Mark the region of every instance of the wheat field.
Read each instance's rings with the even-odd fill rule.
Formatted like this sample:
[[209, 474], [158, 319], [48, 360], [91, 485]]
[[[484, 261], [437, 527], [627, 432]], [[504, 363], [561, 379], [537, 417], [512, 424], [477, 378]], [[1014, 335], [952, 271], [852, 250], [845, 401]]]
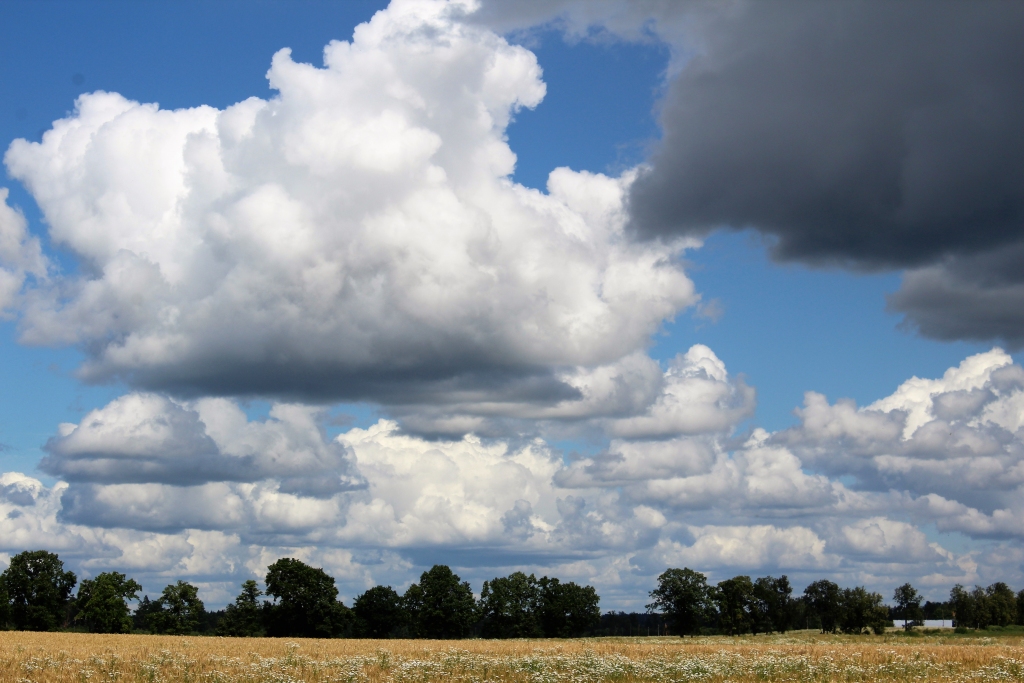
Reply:
[[898, 637], [831, 637], [807, 633], [739, 638], [610, 638], [573, 640], [461, 641], [292, 640], [52, 633], [0, 632], [0, 678], [6, 683], [162, 682], [259, 683], [315, 682], [406, 683], [465, 683], [490, 681], [494, 683], [688, 681], [1024, 681], [1024, 638]]

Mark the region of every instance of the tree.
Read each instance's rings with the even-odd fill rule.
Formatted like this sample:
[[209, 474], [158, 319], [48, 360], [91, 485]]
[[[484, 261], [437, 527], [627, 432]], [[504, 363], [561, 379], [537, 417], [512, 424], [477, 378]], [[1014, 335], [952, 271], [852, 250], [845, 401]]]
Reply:
[[463, 582], [446, 565], [434, 565], [431, 569], [421, 574], [419, 584], [413, 584], [406, 594], [406, 603], [414, 617], [415, 631], [419, 637], [442, 639], [462, 638], [469, 635], [476, 620], [477, 607], [469, 582]]
[[489, 638], [520, 638], [541, 637], [543, 633], [540, 617], [541, 605], [541, 590], [534, 575], [527, 576], [524, 572], [515, 572], [507, 577], [498, 577], [484, 582], [479, 605], [482, 636]]
[[1016, 624], [1020, 625], [1024, 625], [1024, 588], [1021, 591], [1017, 593], [1016, 599], [1017, 609], [1017, 617]]
[[76, 583], [74, 572], [64, 571], [63, 563], [57, 555], [43, 550], [21, 552], [10, 559], [10, 565], [0, 576], [0, 581], [7, 593], [10, 604], [10, 620], [17, 630], [53, 631], [67, 623], [71, 594]]
[[675, 631], [682, 636], [688, 634], [695, 635], [706, 621], [712, 612], [711, 590], [707, 584], [705, 575], [688, 568], [669, 568], [658, 577], [658, 587], [649, 593], [653, 601], [647, 607], [648, 612], [657, 611], [667, 616]]
[[988, 587], [985, 591], [989, 609], [989, 620], [991, 624], [1002, 626], [1010, 625], [1016, 621], [1016, 598], [1011, 588], [1003, 582], [996, 582]]
[[139, 605], [132, 616], [135, 630], [152, 630], [149, 620], [150, 616], [159, 610], [158, 602], [150, 600], [149, 595], [144, 595]]
[[198, 595], [198, 588], [186, 582], [180, 580], [165, 587], [147, 618], [147, 626], [156, 633], [176, 635], [185, 635], [197, 632], [205, 612], [205, 607]]
[[822, 633], [834, 633], [839, 626], [842, 614], [842, 595], [840, 587], [833, 582], [824, 579], [812, 583], [805, 588], [804, 595], [811, 610], [819, 619]]
[[974, 628], [981, 629], [987, 627], [991, 622], [991, 604], [987, 592], [980, 586], [976, 585], [974, 589], [970, 593], [972, 605]]
[[953, 618], [952, 609], [949, 602], [940, 602], [926, 601], [922, 608], [923, 619], [928, 620], [949, 620]]
[[11, 622], [11, 610], [10, 599], [3, 576], [0, 576], [0, 630], [4, 630], [8, 628]]
[[356, 598], [353, 604], [353, 610], [356, 620], [356, 633], [362, 637], [373, 638], [399, 637], [407, 632], [409, 618], [402, 598], [391, 586], [374, 586]]
[[842, 591], [841, 627], [844, 633], [859, 634], [868, 629], [879, 635], [884, 633], [887, 626], [891, 625], [891, 621], [888, 608], [884, 606], [881, 594], [869, 592], [863, 587], [857, 587], [852, 589], [846, 589]]
[[600, 599], [593, 586], [580, 586], [573, 582], [562, 583], [556, 578], [549, 578], [545, 576], [538, 580], [540, 591], [540, 622], [544, 637], [554, 638], [580, 637], [598, 625], [601, 619], [599, 605]]
[[258, 600], [263, 593], [259, 588], [255, 580], [250, 579], [243, 582], [241, 592], [236, 598], [233, 604], [227, 606], [222, 617], [217, 625], [215, 632], [219, 635], [241, 637], [260, 637], [266, 634], [263, 623], [263, 607]]
[[794, 613], [791, 587], [787, 575], [776, 578], [770, 576], [758, 578], [753, 585], [753, 603], [752, 612], [754, 632], [771, 632], [775, 631], [784, 633], [792, 627]]
[[974, 624], [974, 607], [972, 595], [961, 584], [957, 584], [951, 589], [949, 602], [956, 627], [967, 627]]
[[142, 590], [141, 585], [120, 572], [104, 572], [89, 580], [83, 580], [80, 584], [76, 601], [77, 614], [75, 620], [84, 624], [90, 631], [102, 633], [130, 633], [133, 628], [133, 621], [127, 604], [128, 600], [138, 600], [138, 592]]
[[320, 568], [314, 568], [294, 558], [283, 558], [268, 567], [266, 578], [266, 593], [276, 600], [267, 609], [267, 634], [276, 637], [342, 637], [351, 634], [354, 619], [350, 610], [336, 600], [338, 591], [335, 586], [335, 580]]
[[904, 621], [904, 629], [909, 632], [923, 617], [923, 613], [921, 607], [921, 597], [917, 590], [909, 583], [906, 583], [895, 589], [893, 600], [895, 604], [895, 608], [893, 614], [896, 619]]
[[749, 632], [753, 625], [754, 586], [749, 576], [738, 576], [718, 583], [714, 596], [717, 607], [719, 627], [722, 631], [730, 635], [736, 635]]

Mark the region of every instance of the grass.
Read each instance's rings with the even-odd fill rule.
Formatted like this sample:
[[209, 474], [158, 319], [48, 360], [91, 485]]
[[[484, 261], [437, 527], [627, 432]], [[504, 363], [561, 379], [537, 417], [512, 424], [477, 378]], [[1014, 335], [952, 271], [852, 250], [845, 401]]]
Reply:
[[907, 639], [897, 634], [882, 636], [825, 636], [804, 632], [782, 636], [681, 638], [609, 638], [572, 640], [460, 641], [289, 640], [52, 633], [0, 632], [0, 681], [18, 683], [151, 682], [272, 683], [344, 681], [354, 683], [544, 683], [560, 681], [575, 683], [670, 681], [1024, 681], [1024, 639], [1019, 634], [990, 637], [932, 634]]

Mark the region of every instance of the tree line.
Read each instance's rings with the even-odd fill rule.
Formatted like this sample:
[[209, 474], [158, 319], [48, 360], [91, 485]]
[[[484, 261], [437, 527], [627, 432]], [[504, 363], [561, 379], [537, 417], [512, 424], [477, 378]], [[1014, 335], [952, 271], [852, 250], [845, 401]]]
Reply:
[[892, 606], [884, 604], [883, 596], [864, 587], [842, 588], [834, 582], [822, 579], [808, 585], [801, 596], [795, 598], [787, 576], [756, 578], [737, 576], [710, 586], [705, 575], [688, 568], [670, 568], [659, 576], [657, 586], [650, 594], [652, 601], [647, 610], [663, 615], [675, 635], [767, 633], [814, 627], [825, 633], [881, 633], [898, 620], [908, 631], [926, 619], [950, 619], [958, 630], [1024, 625], [1024, 589], [1016, 594], [1006, 583], [998, 582], [986, 588], [977, 585], [971, 591], [959, 584], [953, 587], [948, 602], [923, 602], [920, 594], [909, 582], [895, 589]]
[[[262, 591], [255, 580], [246, 580], [234, 602], [218, 612], [207, 612], [195, 586], [180, 580], [165, 587], [157, 599], [139, 598], [140, 584], [120, 572], [105, 572], [78, 584], [75, 573], [66, 571], [58, 555], [42, 550], [16, 554], [0, 577], [0, 628], [48, 631], [68, 628], [107, 633], [209, 634], [226, 636], [408, 638], [456, 639], [477, 635], [490, 638], [575, 637], [588, 634], [600, 624], [599, 597], [593, 587], [519, 572], [485, 581], [478, 601], [468, 584], [444, 565], [434, 565], [401, 595], [390, 586], [374, 586], [357, 597], [350, 608], [339, 601], [334, 577], [295, 558], [282, 558], [269, 566]], [[133, 600], [139, 603], [133, 612], [128, 605]]]

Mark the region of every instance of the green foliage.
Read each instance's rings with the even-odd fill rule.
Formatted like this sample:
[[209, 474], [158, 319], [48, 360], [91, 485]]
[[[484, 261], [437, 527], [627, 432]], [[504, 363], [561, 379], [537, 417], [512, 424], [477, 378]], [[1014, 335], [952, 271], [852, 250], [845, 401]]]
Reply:
[[951, 590], [949, 603], [957, 626], [980, 629], [993, 625], [1004, 626], [1011, 624], [1020, 616], [1018, 612], [1018, 599], [1006, 583], [998, 582], [991, 585], [986, 589], [976, 585], [970, 592], [959, 583]]
[[9, 594], [7, 590], [6, 583], [3, 576], [0, 574], [0, 629], [4, 629], [8, 628], [11, 622], [11, 607]]
[[599, 606], [600, 599], [593, 586], [580, 586], [573, 582], [562, 583], [556, 578], [549, 578], [545, 576], [537, 581], [540, 588], [540, 614], [539, 618], [544, 636], [564, 638], [582, 636], [598, 625], [601, 618]]
[[477, 612], [475, 599], [468, 582], [463, 582], [446, 565], [435, 565], [421, 575], [419, 584], [413, 584], [406, 593], [405, 601], [414, 625], [415, 634], [420, 637], [442, 639], [462, 638], [469, 635], [476, 621]]
[[355, 617], [355, 632], [360, 637], [377, 639], [408, 636], [409, 617], [402, 598], [391, 586], [374, 586], [356, 598], [353, 604], [353, 610]]
[[176, 635], [186, 635], [198, 631], [205, 612], [204, 603], [198, 598], [198, 588], [188, 583], [180, 580], [165, 587], [160, 597], [154, 604], [155, 608], [148, 615], [146, 622], [148, 628], [156, 633]]
[[9, 602], [9, 620], [17, 630], [50, 631], [67, 625], [71, 594], [76, 583], [76, 574], [64, 570], [63, 563], [57, 555], [43, 550], [21, 552], [12, 558], [9, 566], [0, 576], [0, 581], [7, 593]]
[[77, 610], [75, 621], [82, 624], [92, 632], [107, 633], [130, 633], [133, 628], [133, 621], [127, 604], [127, 600], [138, 600], [138, 593], [142, 588], [137, 582], [118, 572], [104, 572], [89, 580], [84, 580], [80, 583], [75, 606]]
[[706, 622], [713, 612], [712, 593], [707, 583], [705, 575], [688, 568], [669, 568], [658, 577], [658, 587], [651, 592], [652, 603], [647, 605], [648, 611], [658, 611], [668, 618], [674, 631], [680, 635], [697, 635], [702, 624]]
[[718, 622], [720, 631], [729, 635], [736, 635], [751, 632], [754, 620], [753, 616], [754, 600], [754, 585], [749, 576], [739, 576], [722, 581], [718, 584], [713, 596], [717, 609]]
[[752, 626], [754, 633], [764, 632], [768, 633], [775, 632], [783, 633], [792, 628], [795, 617], [795, 604], [792, 598], [792, 589], [787, 576], [783, 575], [777, 578], [769, 576], [756, 579], [753, 586]]
[[1010, 587], [1002, 582], [996, 582], [988, 587], [985, 592], [988, 603], [989, 623], [999, 626], [1007, 626], [1013, 624], [1016, 620], [1016, 597]]
[[1017, 615], [1016, 624], [1020, 625], [1024, 625], [1024, 588], [1021, 591], [1017, 593], [1016, 599], [1017, 611]]
[[533, 574], [528, 576], [522, 572], [516, 572], [506, 577], [498, 577], [483, 583], [480, 602], [481, 634], [488, 638], [527, 638], [544, 636], [540, 617], [541, 597], [540, 585]]
[[337, 591], [334, 578], [330, 576], [321, 568], [314, 568], [294, 558], [283, 558], [268, 567], [266, 578], [266, 593], [276, 600], [266, 608], [266, 629], [268, 635], [276, 637], [343, 637], [351, 635], [354, 624], [354, 618], [350, 610], [337, 600]]
[[263, 594], [255, 581], [250, 579], [243, 582], [241, 592], [236, 598], [233, 604], [227, 606], [222, 617], [215, 628], [217, 635], [241, 637], [259, 637], [265, 635], [263, 620], [263, 607], [259, 601], [259, 597]]
[[897, 619], [904, 621], [904, 629], [909, 632], [915, 624], [923, 618], [923, 612], [921, 608], [921, 597], [917, 590], [908, 582], [895, 589], [893, 598], [895, 605], [893, 612], [893, 616]]
[[812, 583], [805, 588], [804, 595], [811, 612], [819, 618], [821, 633], [835, 633], [840, 624], [842, 616], [842, 591], [836, 583], [823, 579]]
[[840, 625], [844, 633], [859, 634], [869, 629], [878, 635], [884, 633], [887, 626], [891, 625], [891, 621], [888, 608], [884, 606], [882, 596], [878, 593], [868, 592], [863, 586], [850, 589], [844, 589], [842, 593]]

